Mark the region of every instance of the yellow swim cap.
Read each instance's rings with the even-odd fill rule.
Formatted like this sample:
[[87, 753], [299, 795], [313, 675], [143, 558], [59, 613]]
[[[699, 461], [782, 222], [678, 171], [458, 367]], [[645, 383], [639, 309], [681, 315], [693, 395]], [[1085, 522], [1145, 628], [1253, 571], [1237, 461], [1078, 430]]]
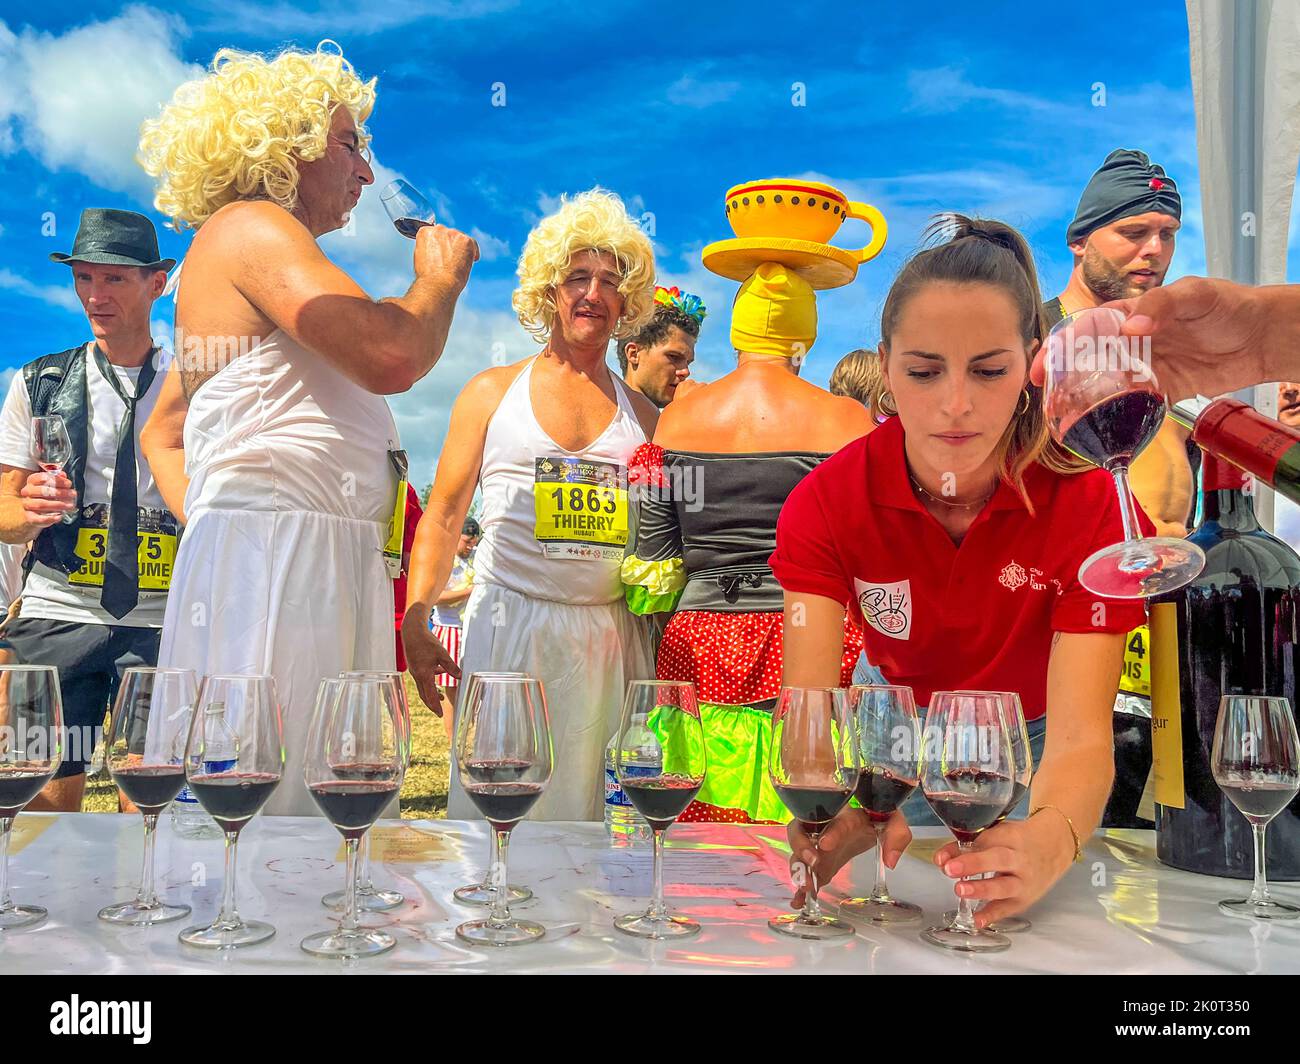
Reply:
[[804, 356], [815, 342], [817, 328], [816, 295], [808, 282], [784, 264], [769, 262], [760, 265], [741, 285], [733, 305], [730, 342], [737, 351], [791, 357]]

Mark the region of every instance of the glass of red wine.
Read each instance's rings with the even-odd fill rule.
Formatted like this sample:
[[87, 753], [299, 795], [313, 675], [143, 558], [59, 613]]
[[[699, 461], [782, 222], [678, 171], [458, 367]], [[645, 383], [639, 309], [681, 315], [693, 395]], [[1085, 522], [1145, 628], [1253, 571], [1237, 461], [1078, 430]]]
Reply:
[[[72, 455], [72, 448], [63, 417], [59, 415], [44, 415], [31, 418], [31, 442], [32, 454], [42, 472], [54, 475], [62, 474]], [[71, 523], [75, 520], [74, 513], [67, 512], [60, 516], [61, 523]]]
[[125, 670], [115, 701], [105, 751], [105, 763], [122, 796], [142, 813], [145, 832], [141, 884], [133, 900], [108, 906], [98, 912], [99, 920], [136, 926], [148, 926], [181, 918], [192, 912], [189, 905], [167, 904], [155, 893], [154, 854], [158, 816], [185, 786], [184, 750], [197, 694], [197, 680], [193, 670], [176, 668], [132, 667]]
[[[361, 842], [358, 865], [357, 906], [362, 912], [388, 911], [404, 904], [405, 898], [399, 891], [391, 889], [379, 889], [374, 886], [371, 875], [370, 856], [370, 833], [366, 832]], [[378, 679], [391, 684], [394, 703], [401, 715], [404, 731], [405, 767], [409, 767], [411, 750], [410, 712], [402, 673], [376, 670], [352, 670], [340, 674], [341, 679], [353, 678]], [[322, 905], [334, 911], [342, 911], [346, 898], [346, 889], [328, 893], [322, 897]]]
[[[998, 821], [1012, 801], [1016, 783], [1003, 696], [993, 692], [934, 692], [924, 725], [921, 787], [933, 811], [952, 832], [962, 852], [969, 852], [979, 835]], [[964, 952], [994, 952], [1008, 949], [1012, 941], [1003, 934], [975, 926], [973, 905], [969, 897], [959, 896], [959, 906], [951, 921], [924, 931], [920, 938], [933, 945]]]
[[39, 906], [15, 904], [11, 896], [8, 883], [8, 860], [11, 829], [15, 818], [55, 775], [63, 760], [63, 725], [61, 695], [57, 669], [51, 666], [27, 665], [0, 665], [0, 725], [7, 729], [5, 742], [0, 750], [0, 932], [36, 926], [48, 917], [47, 909]]
[[[816, 847], [822, 830], [840, 812], [853, 794], [859, 778], [860, 756], [855, 723], [844, 688], [782, 687], [774, 715], [768, 774], [777, 794]], [[769, 919], [768, 926], [780, 934], [807, 939], [831, 939], [855, 934], [851, 923], [821, 912], [817, 899], [818, 885], [815, 872], [796, 860], [791, 867], [794, 885], [806, 887], [803, 910]]]
[[457, 937], [474, 945], [509, 946], [536, 942], [546, 934], [541, 924], [511, 917], [506, 890], [510, 832], [541, 796], [552, 775], [553, 755], [549, 723], [542, 684], [534, 678], [480, 676], [457, 711], [455, 751], [457, 771], [466, 793], [484, 815], [498, 840], [499, 860], [490, 873], [494, 889], [490, 912], [485, 919], [466, 922], [456, 928]]
[[[1007, 734], [1011, 745], [1014, 768], [1014, 782], [1013, 795], [1006, 808], [997, 819], [997, 823], [1004, 821], [1019, 805], [1030, 787], [1034, 771], [1033, 756], [1022, 705], [1019, 694], [1015, 692], [996, 692], [1003, 697], [1003, 705], [1007, 712]], [[1009, 916], [987, 926], [993, 932], [1020, 933], [1031, 929], [1032, 925], [1028, 919], [1020, 916]], [[951, 923], [957, 914], [955, 910], [945, 913], [945, 920]]]
[[663, 887], [663, 854], [666, 831], [694, 799], [704, 782], [707, 764], [701, 719], [694, 683], [670, 681], [633, 681], [628, 684], [615, 750], [615, 767], [618, 780], [629, 800], [654, 831], [653, 898], [647, 911], [620, 915], [614, 922], [616, 929], [633, 936], [655, 939], [682, 938], [700, 932], [699, 922], [671, 913], [665, 902]]
[[921, 918], [922, 910], [917, 905], [896, 899], [889, 893], [882, 841], [886, 824], [920, 783], [921, 729], [912, 689], [905, 686], [879, 686], [857, 685], [848, 689], [849, 707], [856, 721], [861, 755], [861, 771], [855, 793], [856, 798], [870, 819], [877, 834], [877, 868], [875, 885], [869, 897], [848, 899], [840, 904], [842, 911], [882, 924], [916, 921]]
[[363, 928], [359, 925], [358, 888], [358, 861], [360, 841], [399, 793], [407, 764], [407, 725], [393, 692], [391, 677], [351, 677], [322, 681], [322, 691], [308, 733], [303, 777], [313, 800], [344, 838], [346, 857], [345, 903], [338, 927], [310, 935], [299, 944], [306, 953], [328, 957], [358, 957], [380, 954], [395, 947], [395, 937], [384, 930]]
[[[489, 906], [493, 904], [496, 889], [492, 881], [492, 870], [500, 865], [499, 839], [496, 832], [490, 832], [490, 857], [481, 882], [462, 886], [453, 891], [453, 897], [462, 904]], [[478, 680], [484, 678], [528, 679], [528, 675], [520, 672], [478, 672], [470, 675], [464, 686], [464, 698], [467, 702]], [[520, 903], [533, 898], [533, 892], [527, 887], [513, 884], [506, 887], [508, 903]]]
[[1221, 901], [1218, 908], [1227, 915], [1265, 920], [1294, 920], [1300, 917], [1300, 908], [1271, 899], [1266, 878], [1265, 835], [1269, 821], [1290, 804], [1300, 790], [1300, 742], [1291, 706], [1286, 698], [1254, 695], [1225, 695], [1221, 699], [1212, 748], [1211, 765], [1214, 780], [1252, 826], [1254, 842], [1254, 881], [1249, 898]]
[[1111, 473], [1119, 500], [1125, 541], [1099, 550], [1082, 562], [1078, 576], [1084, 587], [1098, 595], [1115, 598], [1147, 597], [1172, 591], [1193, 581], [1205, 565], [1205, 554], [1189, 540], [1172, 537], [1142, 537], [1128, 478], [1129, 465], [1159, 432], [1168, 406], [1147, 361], [1136, 347], [1140, 339], [1120, 335], [1124, 315], [1115, 309], [1091, 308], [1067, 316], [1052, 329], [1046, 341], [1046, 379], [1043, 400], [1049, 430], [1056, 441], [1081, 458]]
[[397, 179], [387, 185], [381, 193], [381, 202], [397, 230], [402, 236], [414, 239], [420, 228], [437, 223], [435, 212], [429, 200], [404, 179]]
[[186, 780], [190, 791], [225, 833], [225, 863], [221, 911], [212, 924], [187, 928], [177, 937], [185, 944], [204, 948], [227, 949], [244, 947], [267, 941], [275, 934], [275, 927], [263, 922], [242, 920], [235, 905], [235, 878], [239, 833], [265, 804], [282, 778], [285, 760], [282, 723], [274, 679], [268, 675], [212, 675], [203, 681], [191, 723], [185, 757]]

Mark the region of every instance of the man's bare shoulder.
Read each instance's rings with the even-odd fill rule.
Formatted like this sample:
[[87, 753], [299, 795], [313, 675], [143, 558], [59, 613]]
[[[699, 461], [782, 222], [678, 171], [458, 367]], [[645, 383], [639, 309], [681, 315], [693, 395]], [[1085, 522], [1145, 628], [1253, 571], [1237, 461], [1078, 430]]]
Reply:
[[491, 367], [475, 375], [465, 384], [455, 401], [455, 407], [458, 412], [469, 414], [476, 413], [490, 415], [499, 405], [509, 387], [526, 367], [531, 359], [525, 359], [509, 365]]
[[239, 200], [222, 207], [201, 227], [195, 237], [193, 248], [223, 252], [227, 249], [238, 249], [243, 253], [261, 254], [266, 251], [293, 245], [316, 245], [305, 226], [289, 212], [279, 205], [267, 200]]

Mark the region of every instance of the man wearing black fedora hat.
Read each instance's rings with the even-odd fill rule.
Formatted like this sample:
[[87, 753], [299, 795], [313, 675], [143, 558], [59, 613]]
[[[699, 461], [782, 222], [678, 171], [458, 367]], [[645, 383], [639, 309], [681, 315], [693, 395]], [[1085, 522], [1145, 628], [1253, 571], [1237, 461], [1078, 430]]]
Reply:
[[[67, 738], [63, 766], [31, 808], [75, 810], [80, 807], [87, 763], [123, 672], [130, 666], [155, 665], [178, 528], [176, 518], [168, 511], [139, 446], [139, 433], [157, 398], [158, 351], [150, 332], [151, 312], [175, 260], [160, 257], [155, 229], [148, 217], [129, 211], [96, 208], [84, 210], [71, 252], [50, 254], [50, 260], [68, 265], [91, 330], [91, 341], [29, 361], [14, 378], [0, 413], [0, 541], [31, 544], [20, 611], [5, 624], [4, 636], [22, 663], [58, 666]], [[33, 418], [58, 419], [67, 445], [62, 455], [37, 442]]]

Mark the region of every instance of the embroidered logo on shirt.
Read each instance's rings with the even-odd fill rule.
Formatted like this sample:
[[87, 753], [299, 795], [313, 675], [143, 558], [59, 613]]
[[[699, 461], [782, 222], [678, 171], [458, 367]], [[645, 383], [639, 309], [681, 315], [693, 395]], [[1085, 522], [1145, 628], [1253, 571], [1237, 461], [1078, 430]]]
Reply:
[[866, 623], [880, 633], [891, 638], [909, 640], [912, 618], [912, 601], [910, 591], [910, 579], [891, 583], [874, 584], [854, 579], [859, 605]]
[[1029, 580], [1024, 568], [1012, 560], [1002, 571], [998, 578], [998, 582], [1008, 589], [1013, 591], [1017, 590]]

